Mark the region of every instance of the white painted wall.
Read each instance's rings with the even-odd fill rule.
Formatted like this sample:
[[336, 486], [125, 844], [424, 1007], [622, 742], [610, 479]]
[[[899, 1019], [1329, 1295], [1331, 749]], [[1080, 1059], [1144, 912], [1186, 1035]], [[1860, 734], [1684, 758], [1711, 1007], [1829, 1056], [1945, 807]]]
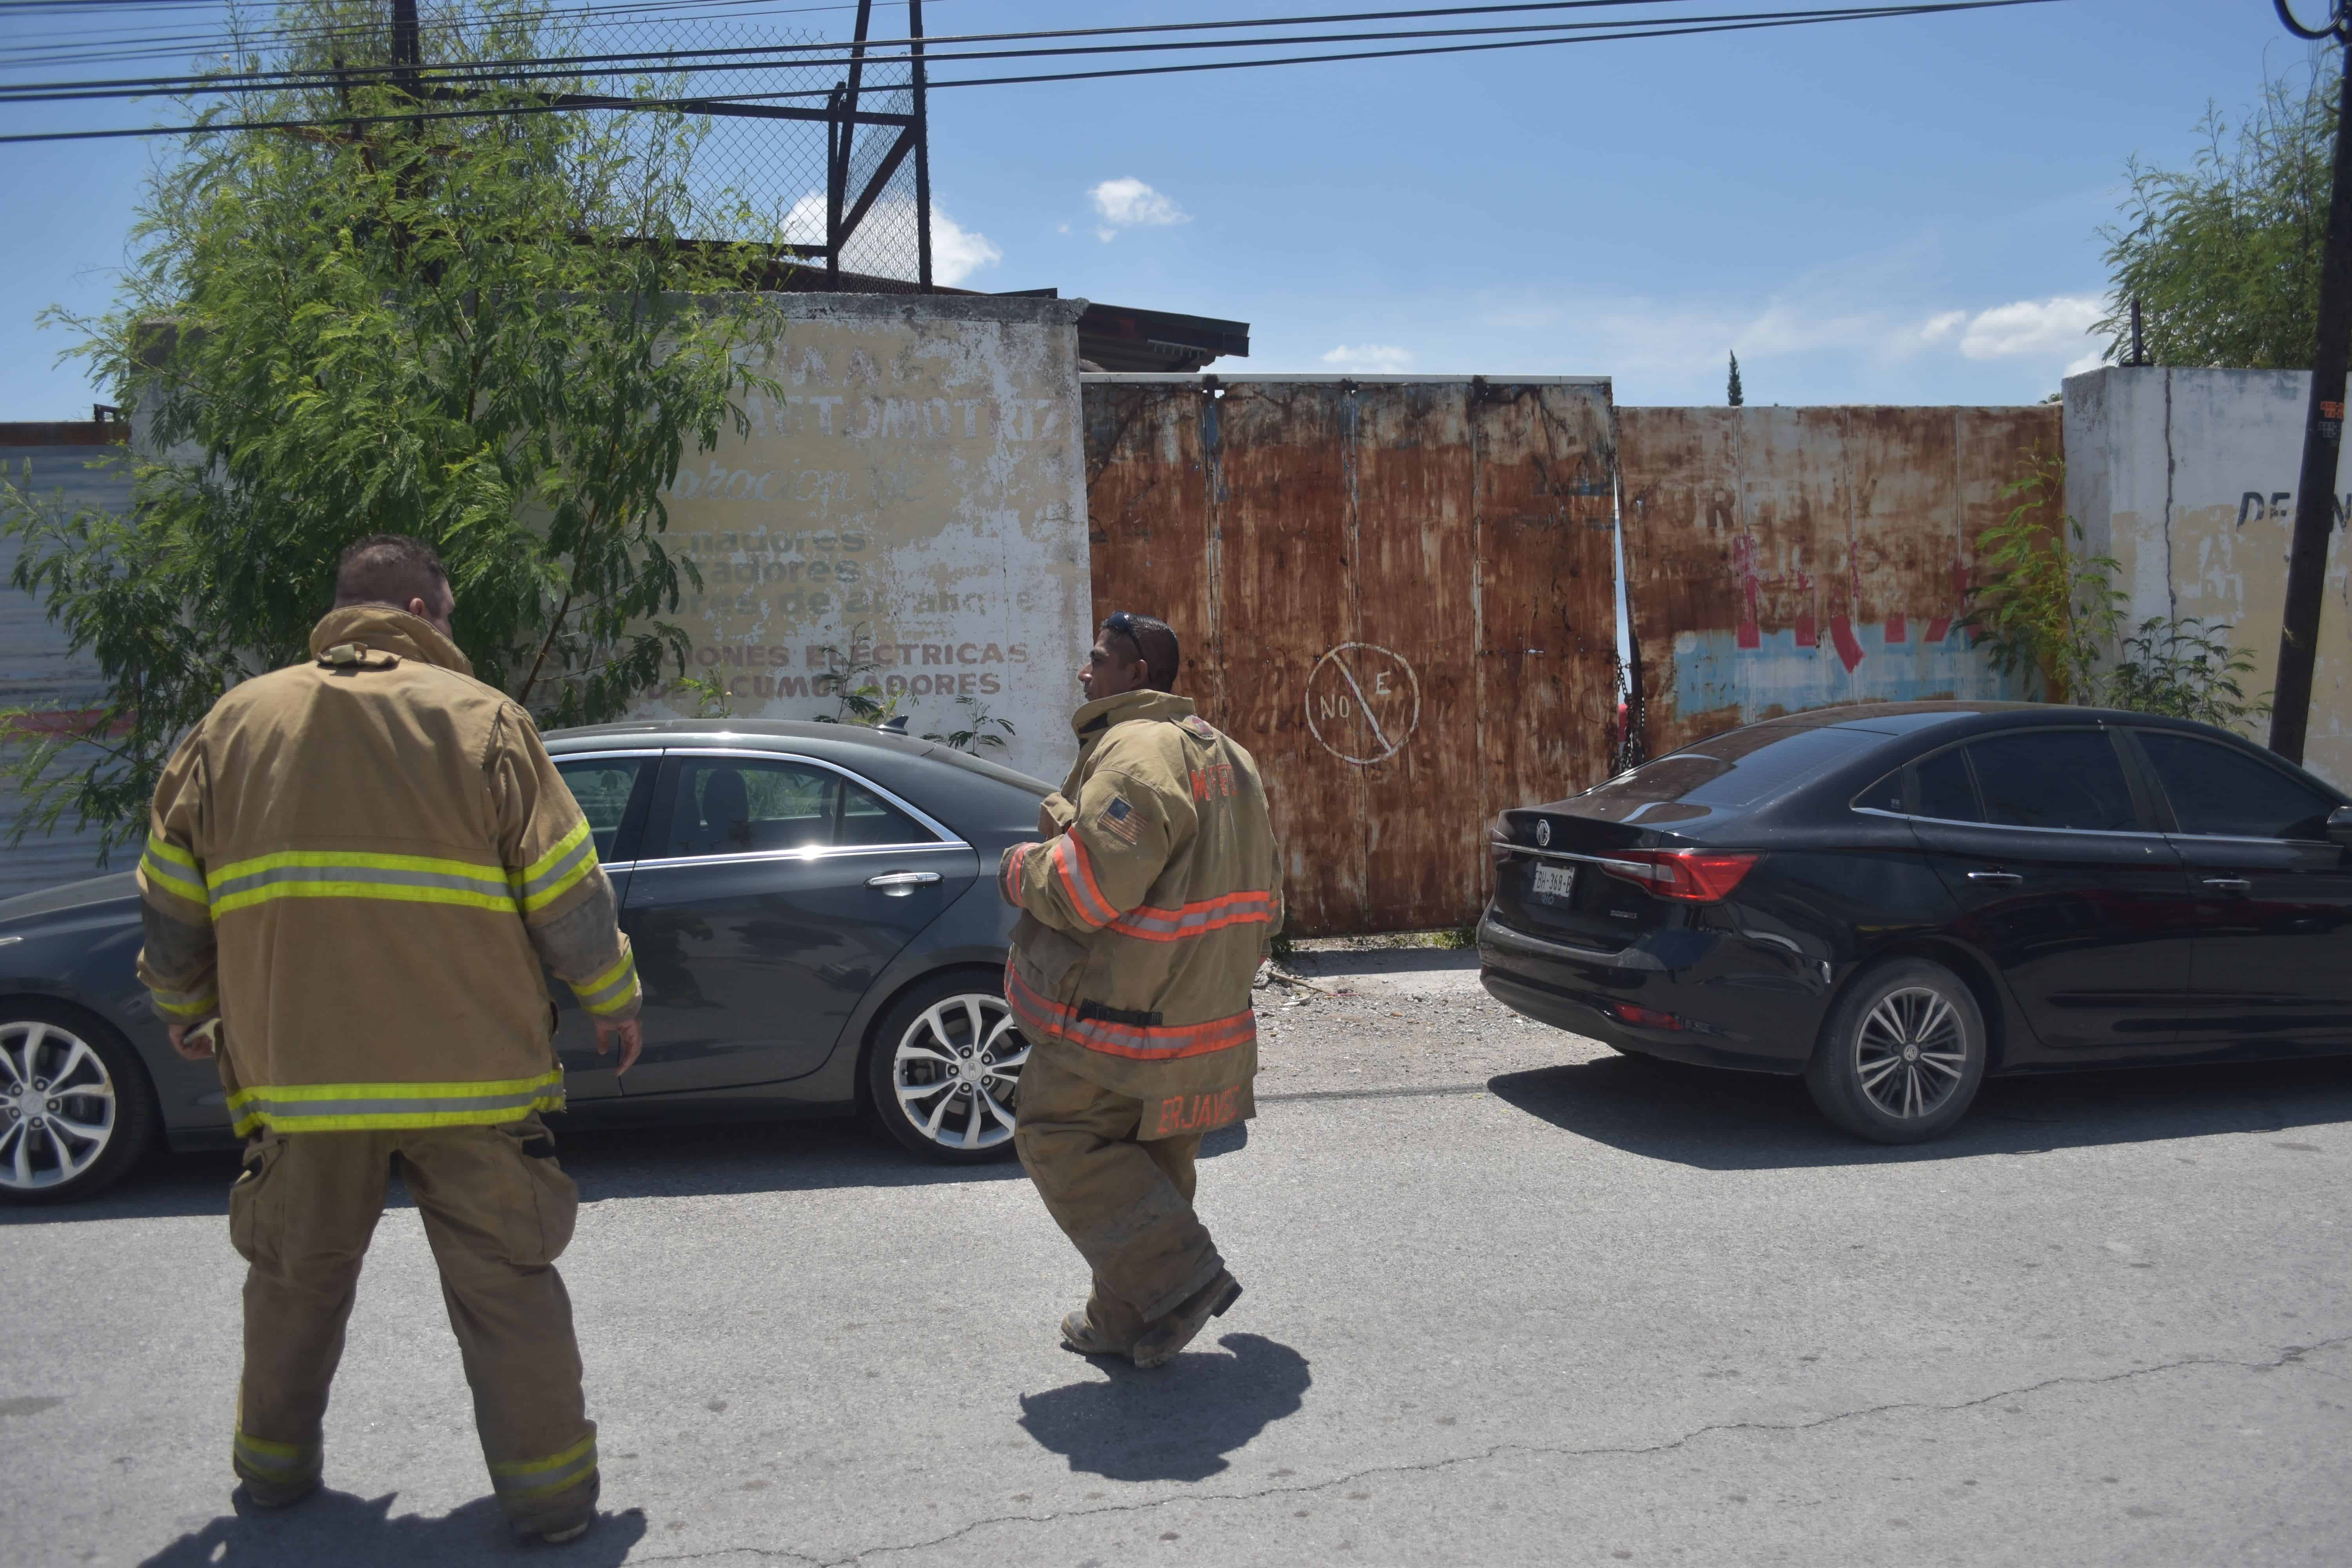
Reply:
[[[669, 543], [696, 562], [706, 584], [672, 616], [694, 636], [693, 674], [725, 681], [736, 718], [809, 719], [838, 707], [823, 690], [828, 645], [882, 664], [872, 677], [898, 697], [913, 734], [969, 727], [966, 696], [1016, 726], [1005, 748], [981, 754], [1057, 781], [1074, 747], [1066, 721], [1080, 700], [1075, 674], [1093, 637], [1076, 326], [1084, 300], [805, 294], [777, 298], [790, 322], [767, 370], [783, 386], [782, 401], [754, 400], [751, 435], [688, 458], [669, 495]], [[640, 705], [646, 716], [693, 714], [697, 699], [674, 690]]]
[[[2068, 465], [2067, 510], [2083, 526], [2091, 552], [2116, 557], [2134, 622], [2156, 616], [2193, 616], [2232, 625], [2231, 640], [2255, 656], [2249, 693], [2267, 692], [2274, 682], [2309, 378], [2307, 372], [2106, 367], [2064, 382], [2064, 444]], [[2352, 562], [2345, 544], [2344, 516], [2352, 504], [2352, 481], [2339, 467], [2337, 527], [2331, 539], [2305, 764], [2340, 787], [2352, 787]]]

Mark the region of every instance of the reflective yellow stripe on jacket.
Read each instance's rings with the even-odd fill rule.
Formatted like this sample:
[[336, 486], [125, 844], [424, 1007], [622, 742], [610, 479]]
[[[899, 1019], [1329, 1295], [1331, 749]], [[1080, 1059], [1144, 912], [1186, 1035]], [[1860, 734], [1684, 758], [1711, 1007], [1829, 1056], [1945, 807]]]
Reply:
[[188, 850], [151, 834], [146, 841], [140, 866], [151, 888], [203, 909], [208, 908], [210, 898], [204, 872]]
[[458, 1083], [383, 1083], [261, 1086], [240, 1090], [227, 1099], [236, 1135], [244, 1136], [262, 1126], [279, 1132], [335, 1131], [495, 1124], [514, 1121], [532, 1112], [559, 1110], [564, 1106], [563, 1076], [560, 1069], [530, 1079]]
[[284, 898], [361, 898], [455, 905], [513, 913], [517, 908], [506, 870], [499, 866], [454, 859], [354, 851], [281, 851], [225, 865], [207, 874], [214, 917]]

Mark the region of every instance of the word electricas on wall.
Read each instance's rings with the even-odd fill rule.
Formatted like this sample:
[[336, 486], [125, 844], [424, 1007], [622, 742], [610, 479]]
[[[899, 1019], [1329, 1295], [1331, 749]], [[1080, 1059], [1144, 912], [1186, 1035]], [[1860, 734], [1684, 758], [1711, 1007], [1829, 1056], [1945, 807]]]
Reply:
[[1409, 661], [1387, 647], [1352, 641], [1336, 646], [1320, 657], [1307, 680], [1305, 705], [1310, 732], [1329, 753], [1354, 766], [1372, 766], [1396, 754], [1416, 730], [1422, 711], [1418, 678]]

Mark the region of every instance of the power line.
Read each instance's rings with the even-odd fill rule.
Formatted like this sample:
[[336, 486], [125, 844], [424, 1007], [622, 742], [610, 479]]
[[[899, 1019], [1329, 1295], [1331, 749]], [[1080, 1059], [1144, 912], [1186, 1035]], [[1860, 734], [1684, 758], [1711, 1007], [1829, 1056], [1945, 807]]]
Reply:
[[[1079, 71], [931, 80], [931, 89], [1012, 85], [1484, 52], [1580, 44], [1751, 31], [1840, 22], [1964, 12], [2054, 3], [2050, 0], [1937, 0], [1934, 3], [1801, 13], [1754, 13], [1727, 21], [1688, 18], [1649, 27], [1604, 23], [1620, 30], [1486, 42]], [[328, 116], [266, 121], [228, 121], [170, 126], [0, 135], [0, 144], [218, 133], [231, 131], [287, 130], [501, 117], [580, 110], [580, 103], [541, 102], [457, 110], [427, 110], [397, 114]], [[827, 90], [797, 90], [676, 99], [646, 98], [593, 106], [691, 110], [717, 104], [745, 104], [829, 96]], [[1013, 55], [1123, 52], [1150, 46], [1096, 47], [1087, 49], [985, 52], [950, 57], [958, 58], [1000, 58]], [[868, 58], [867, 65], [901, 62], [913, 57]], [[1247, 47], [1248, 39], [1229, 44], [1191, 47]], [[326, 77], [318, 85], [331, 86], [334, 79]], [[1507, 5], [1497, 10], [1533, 9]]]
[[[507, 67], [570, 66], [587, 64], [640, 64], [652, 60], [714, 59], [784, 52], [859, 52], [871, 62], [874, 49], [908, 47], [919, 40], [929, 52], [940, 46], [1307, 26], [1622, 7], [1639, 4], [1691, 4], [1694, 0], [1523, 0], [1517, 3], [1243, 19], [940, 36], [921, 39], [896, 38], [819, 42], [810, 45], [755, 45], [687, 50], [644, 51], [525, 58], [499, 63]], [[26, 85], [27, 89], [143, 88], [160, 93], [178, 82], [201, 81], [208, 91], [215, 82], [278, 80], [303, 76], [300, 71], [218, 73], [199, 78], [160, 78]], [[354, 67], [345, 75], [355, 80], [372, 74], [389, 74], [391, 66]], [[1280, 40], [1235, 40], [1235, 47]]]
[[[1479, 28], [1418, 29], [948, 52], [937, 46], [950, 43], [1102, 37], [1353, 20], [1362, 16], [1393, 19], [1535, 11], [1545, 12], [1661, 3], [1656, 0], [1548, 0], [1534, 5], [1438, 8], [1250, 22], [1185, 23], [955, 37], [926, 41], [926, 62], [969, 61], [1489, 36], [1508, 33], [1598, 33], [1651, 23], [1651, 18], [1594, 22], [1521, 23]], [[435, 84], [516, 83], [613, 73], [610, 67], [647, 71], [699, 61], [699, 68], [750, 65], [755, 57], [798, 56], [793, 63], [821, 64], [835, 52], [855, 48], [867, 68], [910, 63], [915, 57], [872, 52], [913, 40], [874, 40], [865, 44], [775, 45], [531, 58], [428, 69]], [[173, 95], [236, 95], [264, 91], [329, 90], [392, 79], [404, 67], [388, 64], [316, 69], [0, 86], [0, 102], [34, 102]], [[1811, 10], [1731, 13], [1657, 21], [1660, 31], [1623, 35], [1638, 37], [1693, 30], [1700, 24], [1803, 23], [1977, 9], [2044, 0], [1924, 0], [1901, 5], [1845, 5]], [[1253, 63], [1306, 63], [1323, 58], [1369, 58], [1349, 55]], [[593, 74], [582, 67], [609, 68]]]

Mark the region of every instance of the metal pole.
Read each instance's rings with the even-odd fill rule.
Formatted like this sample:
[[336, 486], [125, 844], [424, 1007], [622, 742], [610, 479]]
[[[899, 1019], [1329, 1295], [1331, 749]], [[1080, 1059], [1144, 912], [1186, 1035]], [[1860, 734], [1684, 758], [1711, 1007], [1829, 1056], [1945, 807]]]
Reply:
[[928, 157], [927, 78], [924, 53], [921, 0], [908, 0], [911, 65], [911, 110], [914, 122], [910, 130], [916, 140], [914, 148], [918, 237], [919, 289], [928, 294], [933, 288], [929, 178]]
[[843, 89], [835, 88], [828, 97], [827, 149], [826, 289], [836, 292], [840, 285], [841, 230], [844, 199], [843, 137], [846, 127], [842, 116]]
[[2352, 48], [2344, 47], [2352, 13], [2344, 0], [2336, 0], [2327, 29], [2315, 33], [2298, 26], [2284, 0], [2274, 2], [2288, 28], [2305, 37], [2334, 37], [2344, 56], [2345, 75], [2338, 105], [2329, 215], [2322, 267], [2316, 349], [2314, 356], [2302, 468], [2297, 490], [2269, 742], [2272, 751], [2294, 763], [2302, 763], [2307, 730], [2328, 542], [2333, 527], [2348, 370], [2352, 372]]

